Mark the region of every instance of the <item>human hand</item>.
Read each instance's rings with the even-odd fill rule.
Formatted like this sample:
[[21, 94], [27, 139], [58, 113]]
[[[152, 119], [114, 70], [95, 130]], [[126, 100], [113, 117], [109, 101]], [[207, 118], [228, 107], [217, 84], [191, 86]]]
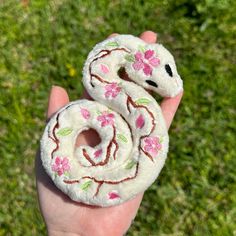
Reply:
[[[42, 166], [39, 154], [38, 154], [35, 161], [37, 186], [40, 208], [46, 224], [49, 236], [54, 235], [58, 236], [62, 235], [67, 236], [68, 235], [74, 236], [79, 235], [88, 236], [92, 235], [94, 236], [107, 235], [118, 236], [122, 235], [127, 231], [139, 208], [143, 195], [143, 193], [138, 194], [135, 198], [120, 205], [105, 208], [90, 206], [75, 202], [71, 200], [57, 188], [55, 186], [44, 170]], [[69, 103], [69, 98], [67, 92], [62, 88], [55, 85], [52, 89], [50, 94], [47, 114], [47, 118], [49, 118], [62, 107]], [[182, 93], [173, 98], [164, 98], [161, 104], [161, 108], [168, 128], [169, 128], [177, 109], [182, 97]], [[77, 145], [86, 144], [92, 146], [98, 142], [98, 137], [94, 135], [93, 130], [79, 135], [77, 141]], [[156, 34], [150, 31], [146, 31], [139, 37], [148, 43], [156, 43]], [[84, 97], [89, 98], [85, 92]]]

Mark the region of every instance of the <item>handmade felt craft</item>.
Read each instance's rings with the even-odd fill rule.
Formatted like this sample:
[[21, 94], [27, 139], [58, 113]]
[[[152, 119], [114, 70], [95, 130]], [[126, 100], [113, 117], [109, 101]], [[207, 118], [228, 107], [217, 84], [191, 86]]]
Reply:
[[[161, 109], [155, 100], [145, 89], [151, 90], [165, 97], [173, 97], [183, 90], [183, 83], [177, 72], [173, 56], [161, 44], [148, 44], [136, 37], [129, 35], [119, 35], [108, 39], [96, 45], [88, 56], [83, 69], [83, 83], [90, 96], [96, 101], [80, 100], [70, 103], [58, 111], [51, 119], [47, 125], [41, 141], [41, 160], [46, 171], [57, 187], [75, 201], [91, 205], [108, 206], [119, 204], [132, 198], [149, 187], [158, 176], [165, 162], [167, 155], [169, 137]], [[81, 131], [92, 129], [97, 131], [101, 139], [101, 143], [94, 147], [84, 145], [77, 147], [76, 140]], [[123, 80], [120, 75], [121, 70], [125, 71], [131, 81]]]

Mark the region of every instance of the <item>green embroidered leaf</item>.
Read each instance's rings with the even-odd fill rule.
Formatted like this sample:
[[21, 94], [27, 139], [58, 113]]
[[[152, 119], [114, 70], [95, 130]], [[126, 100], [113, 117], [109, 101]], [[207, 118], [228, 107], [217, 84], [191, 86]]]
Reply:
[[64, 127], [66, 128], [61, 128], [57, 133], [57, 135], [62, 136], [66, 136], [70, 134], [73, 130], [73, 129], [69, 127]]
[[129, 162], [128, 163], [125, 167], [125, 169], [131, 169], [137, 162], [134, 160], [132, 160]]
[[162, 137], [161, 138], [160, 136], [159, 141], [161, 144], [164, 140], [164, 138]]
[[145, 98], [140, 98], [134, 102], [138, 105], [148, 105], [151, 101], [149, 99]]
[[64, 172], [64, 175], [68, 177], [69, 177], [69, 173], [68, 172]]
[[144, 46], [140, 45], [138, 47], [139, 51], [143, 52], [144, 53], [146, 49], [145, 48]]
[[128, 55], [125, 55], [125, 59], [130, 62], [134, 62], [135, 60], [135, 59], [134, 55], [130, 54], [126, 54]]
[[117, 138], [121, 141], [125, 143], [129, 142], [128, 141], [126, 137], [122, 134], [117, 134]]
[[119, 44], [115, 41], [111, 42], [109, 42], [105, 45], [108, 46], [113, 46], [111, 47], [119, 46]]
[[98, 109], [96, 112], [97, 115], [101, 115], [102, 113], [102, 111], [101, 113]]
[[92, 183], [92, 180], [90, 180], [86, 182], [81, 185], [80, 188], [85, 191], [89, 188]]

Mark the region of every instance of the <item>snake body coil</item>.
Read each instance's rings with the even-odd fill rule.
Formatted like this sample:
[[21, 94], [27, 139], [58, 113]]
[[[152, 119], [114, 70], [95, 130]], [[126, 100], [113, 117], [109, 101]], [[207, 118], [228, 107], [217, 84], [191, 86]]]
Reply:
[[[161, 44], [147, 44], [140, 39], [130, 35], [120, 35], [97, 44], [88, 56], [83, 71], [83, 83], [90, 96], [96, 101], [80, 100], [70, 103], [57, 112], [47, 125], [41, 141], [41, 157], [44, 168], [56, 185], [73, 200], [92, 205], [107, 206], [119, 204], [132, 198], [149, 187], [158, 176], [165, 162], [168, 150], [168, 134], [160, 107], [155, 100], [145, 89], [153, 90], [162, 96], [176, 96], [182, 89], [182, 81], [178, 75], [173, 57]], [[93, 128], [97, 131], [102, 141], [97, 146], [93, 147], [83, 145], [78, 147], [75, 146], [77, 136], [83, 131]], [[131, 81], [123, 80], [120, 75], [121, 70], [126, 73]]]

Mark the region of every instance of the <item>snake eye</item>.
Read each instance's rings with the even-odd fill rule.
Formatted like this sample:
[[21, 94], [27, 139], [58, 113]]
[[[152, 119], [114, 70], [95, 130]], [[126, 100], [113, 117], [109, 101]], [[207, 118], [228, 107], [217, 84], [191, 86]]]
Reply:
[[173, 73], [170, 66], [168, 65], [170, 64], [166, 64], [165, 67], [166, 72], [170, 75], [169, 76], [173, 77]]
[[157, 88], [158, 86], [154, 81], [150, 80], [146, 80], [145, 82], [150, 85]]

